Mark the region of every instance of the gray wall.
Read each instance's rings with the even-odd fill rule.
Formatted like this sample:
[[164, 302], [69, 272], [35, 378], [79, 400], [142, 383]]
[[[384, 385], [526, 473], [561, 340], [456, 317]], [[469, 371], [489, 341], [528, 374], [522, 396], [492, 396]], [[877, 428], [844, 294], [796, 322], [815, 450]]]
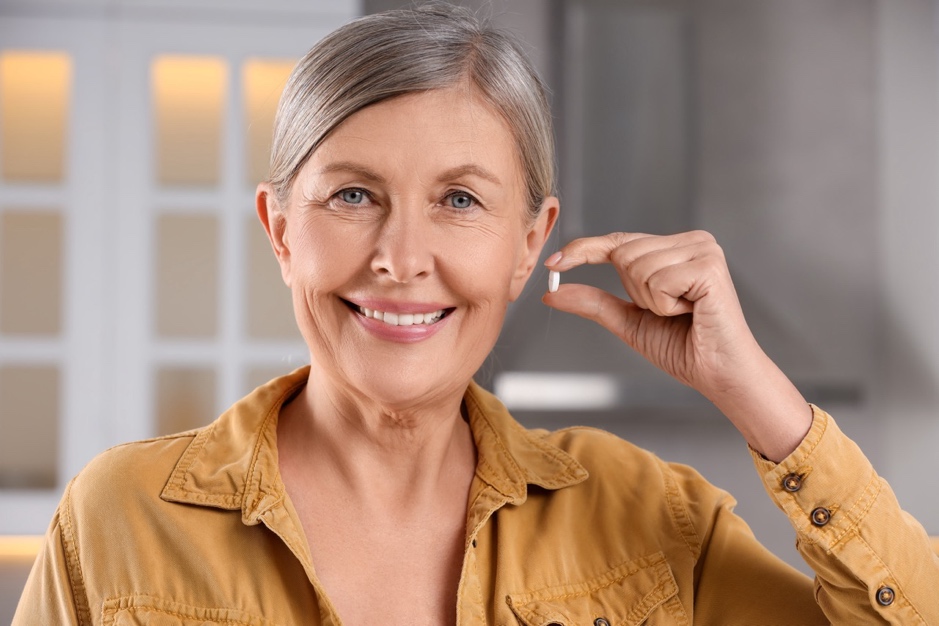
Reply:
[[[758, 339], [810, 399], [828, 409], [894, 486], [903, 506], [939, 535], [939, 499], [922, 496], [939, 488], [928, 465], [939, 444], [939, 337], [931, 322], [939, 271], [939, 188], [936, 7], [934, 2], [901, 0], [724, 0], [499, 2], [466, 2], [524, 37], [552, 88], [558, 126], [562, 208], [560, 239], [617, 229], [662, 232], [701, 227], [713, 232], [725, 249], [748, 318]], [[640, 402], [611, 411], [564, 414], [518, 411], [519, 418], [530, 425], [561, 426], [573, 421], [604, 427], [671, 460], [689, 463], [739, 499], [738, 510], [770, 549], [805, 570], [793, 547], [794, 533], [763, 493], [738, 433], [703, 404], [674, 407], [682, 392], [617, 347], [588, 323], [545, 313], [536, 293], [519, 304], [482, 376], [491, 382], [501, 371], [618, 370], [645, 394]], [[366, 1], [367, 11], [407, 2]], [[612, 278], [597, 272], [590, 279], [612, 286]], [[614, 192], [620, 203], [601, 202]]]
[[881, 311], [878, 330], [877, 375], [874, 410], [877, 437], [882, 443], [882, 473], [887, 477], [904, 507], [921, 520], [932, 535], [939, 535], [939, 481], [933, 464], [939, 445], [939, 342], [934, 313], [939, 305], [936, 283], [939, 278], [939, 190], [936, 183], [939, 170], [939, 94], [936, 41], [937, 9], [934, 2], [885, 0], [878, 4], [880, 114], [878, 131], [880, 171], [878, 181], [877, 248]]

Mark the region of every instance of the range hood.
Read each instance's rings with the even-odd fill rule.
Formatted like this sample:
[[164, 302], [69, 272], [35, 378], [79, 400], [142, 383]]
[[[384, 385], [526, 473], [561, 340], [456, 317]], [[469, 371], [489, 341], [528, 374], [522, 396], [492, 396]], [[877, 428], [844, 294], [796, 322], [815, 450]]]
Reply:
[[[779, 49], [752, 35], [752, 16], [740, 22], [708, 21], [688, 2], [596, 2], [584, 0], [554, 6], [550, 72], [557, 132], [562, 210], [555, 239], [546, 246], [545, 256], [576, 237], [624, 231], [664, 234], [702, 228], [714, 233], [725, 250], [747, 321], [761, 346], [812, 402], [828, 405], [860, 403], [875, 355], [866, 348], [871, 330], [869, 277], [877, 268], [862, 245], [829, 252], [832, 239], [871, 241], [869, 221], [837, 219], [873, 205], [867, 189], [838, 177], [846, 160], [863, 175], [865, 164], [874, 163], [868, 144], [856, 140], [874, 127], [873, 117], [838, 115], [840, 126], [821, 136], [817, 128], [832, 129], [830, 111], [873, 112], [851, 99], [852, 88], [824, 92], [826, 108], [804, 108], [782, 106], [794, 91], [780, 86], [774, 63], [785, 63], [807, 89], [819, 85], [825, 69], [801, 58], [798, 47]], [[547, 285], [547, 272], [539, 265], [520, 301], [513, 305], [493, 354], [476, 376], [516, 412], [550, 416], [576, 410], [620, 416], [632, 412], [662, 412], [691, 417], [717, 412], [707, 399], [665, 375], [596, 323], [546, 308], [539, 300]], [[625, 296], [615, 271], [607, 265], [565, 271], [561, 283], [582, 282]], [[833, 164], [828, 154], [851, 154]], [[846, 285], [843, 276], [865, 278]]]

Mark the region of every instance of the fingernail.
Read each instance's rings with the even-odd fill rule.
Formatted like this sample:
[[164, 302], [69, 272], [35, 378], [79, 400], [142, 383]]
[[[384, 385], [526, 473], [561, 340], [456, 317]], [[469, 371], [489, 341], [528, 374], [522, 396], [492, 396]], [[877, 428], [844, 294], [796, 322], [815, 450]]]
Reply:
[[562, 251], [557, 251], [548, 257], [545, 261], [545, 266], [551, 266], [556, 264], [560, 261], [562, 257]]

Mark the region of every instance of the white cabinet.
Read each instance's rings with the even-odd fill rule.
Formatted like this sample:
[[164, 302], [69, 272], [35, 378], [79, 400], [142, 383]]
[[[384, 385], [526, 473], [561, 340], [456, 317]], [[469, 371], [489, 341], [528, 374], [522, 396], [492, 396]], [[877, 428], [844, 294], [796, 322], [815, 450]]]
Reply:
[[6, 2], [0, 10], [0, 534], [42, 534], [67, 481], [93, 456], [110, 445], [205, 424], [254, 385], [307, 362], [306, 349], [293, 324], [289, 298], [254, 212], [254, 187], [263, 174], [273, 109], [288, 68], [318, 39], [360, 12], [353, 1], [208, 2], [86, 2]]

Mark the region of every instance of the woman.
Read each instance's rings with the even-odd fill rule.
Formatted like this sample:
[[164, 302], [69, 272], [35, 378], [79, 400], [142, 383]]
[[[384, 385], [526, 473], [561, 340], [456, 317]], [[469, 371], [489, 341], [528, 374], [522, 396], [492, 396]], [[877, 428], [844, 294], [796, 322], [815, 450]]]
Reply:
[[939, 565], [920, 526], [900, 510], [890, 490], [826, 413], [811, 407], [760, 349], [747, 328], [719, 246], [705, 232], [662, 237], [620, 233], [574, 241], [548, 258], [547, 267], [560, 273], [584, 263], [610, 263], [620, 275], [632, 303], [585, 285], [568, 284], [543, 297], [546, 305], [595, 320], [643, 355], [714, 402], [746, 437], [771, 496], [794, 523], [803, 555], [818, 574], [816, 585], [763, 550], [732, 510], [733, 500], [684, 466], [669, 465], [611, 435], [588, 429], [527, 431], [471, 379], [499, 335], [508, 303], [520, 296], [557, 218], [550, 117], [542, 86], [510, 38], [482, 27], [466, 11], [437, 5], [365, 18], [333, 32], [300, 61], [285, 90], [276, 122], [271, 179], [258, 187], [256, 206], [293, 297], [297, 321], [310, 351], [311, 365], [259, 388], [203, 430], [118, 447], [99, 456], [68, 487], [18, 609], [15, 624], [621, 624], [939, 624]]

